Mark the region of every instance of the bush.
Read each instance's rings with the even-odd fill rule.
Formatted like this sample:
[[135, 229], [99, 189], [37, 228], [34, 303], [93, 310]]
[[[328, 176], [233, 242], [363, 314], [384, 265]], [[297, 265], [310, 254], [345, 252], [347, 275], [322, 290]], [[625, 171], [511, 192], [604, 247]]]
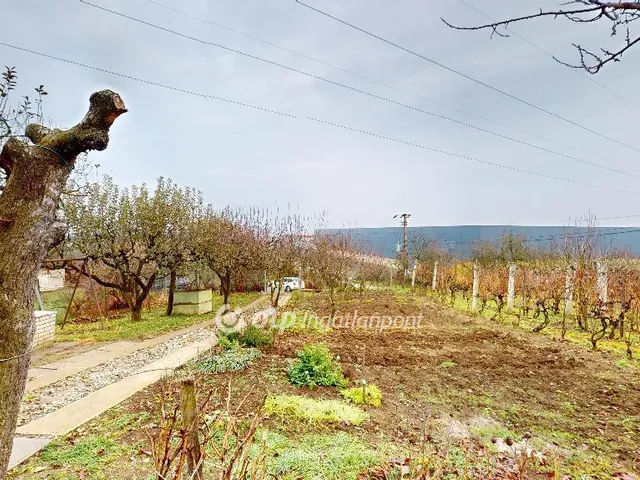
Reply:
[[196, 362], [195, 368], [204, 373], [221, 373], [233, 371], [239, 371], [246, 368], [261, 355], [260, 350], [253, 348], [246, 348], [237, 347], [227, 349], [220, 354], [212, 356]]
[[318, 344], [305, 344], [302, 351], [295, 352], [298, 358], [291, 366], [289, 372], [289, 377], [292, 384], [302, 386], [308, 386], [312, 388], [316, 386], [331, 386], [344, 387], [348, 383], [343, 374], [341, 365], [333, 359], [332, 355], [324, 345]]
[[363, 400], [363, 391], [362, 387], [355, 387], [342, 390], [341, 393], [344, 398], [357, 405], [367, 404], [378, 408], [381, 404], [382, 398], [382, 394], [378, 386], [374, 384], [368, 384], [365, 388], [365, 397]]
[[249, 324], [241, 332], [231, 332], [220, 337], [219, 343], [222, 348], [226, 350], [236, 345], [240, 345], [255, 348], [272, 346], [274, 342], [274, 332]]
[[234, 338], [229, 333], [228, 335], [220, 335], [218, 339], [218, 345], [223, 351], [239, 349], [242, 347], [237, 339], [238, 338]]
[[347, 422], [354, 425], [359, 425], [369, 418], [368, 414], [357, 407], [349, 405], [337, 400], [318, 400], [302, 396], [292, 395], [269, 396], [265, 402], [264, 410], [267, 415], [274, 414], [300, 420], [337, 423], [342, 422]]

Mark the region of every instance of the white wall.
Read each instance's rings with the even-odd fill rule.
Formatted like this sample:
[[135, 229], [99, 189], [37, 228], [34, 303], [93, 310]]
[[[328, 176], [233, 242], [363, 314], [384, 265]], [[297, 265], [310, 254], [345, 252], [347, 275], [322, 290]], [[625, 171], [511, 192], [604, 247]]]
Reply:
[[54, 341], [56, 317], [56, 311], [34, 311], [35, 319], [35, 331], [33, 343], [33, 347], [34, 349]]
[[38, 275], [39, 287], [41, 292], [51, 291], [58, 290], [64, 288], [65, 274], [65, 269], [58, 269], [56, 270], [41, 270]]

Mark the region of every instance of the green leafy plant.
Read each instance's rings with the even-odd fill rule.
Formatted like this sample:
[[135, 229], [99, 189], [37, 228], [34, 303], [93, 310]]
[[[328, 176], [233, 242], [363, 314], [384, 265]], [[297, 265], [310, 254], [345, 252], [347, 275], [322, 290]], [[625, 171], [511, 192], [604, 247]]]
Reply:
[[260, 350], [253, 348], [245, 348], [237, 347], [225, 350], [220, 354], [212, 356], [196, 362], [195, 367], [198, 370], [205, 373], [220, 373], [243, 370], [261, 356]]
[[238, 332], [231, 332], [221, 337], [219, 341], [222, 348], [226, 349], [236, 344], [248, 347], [258, 348], [263, 347], [269, 347], [273, 345], [274, 341], [274, 334], [272, 331], [250, 324], [240, 331]]
[[266, 398], [264, 409], [265, 413], [269, 415], [273, 414], [288, 417], [299, 420], [303, 420], [321, 422], [347, 422], [354, 425], [359, 425], [369, 418], [368, 414], [359, 408], [337, 400], [318, 400], [308, 397], [293, 395], [277, 395]]
[[240, 349], [241, 347], [239, 341], [230, 334], [225, 335], [220, 335], [218, 339], [218, 345], [223, 351]]
[[341, 365], [335, 360], [329, 350], [323, 344], [305, 344], [302, 351], [297, 351], [296, 354], [298, 358], [291, 366], [289, 372], [289, 378], [292, 384], [300, 386], [307, 386], [311, 388], [318, 386], [329, 386], [346, 387], [347, 381], [343, 374]]
[[378, 386], [374, 384], [369, 384], [365, 386], [364, 399], [363, 396], [363, 387], [355, 387], [342, 390], [341, 395], [347, 400], [357, 405], [362, 405], [364, 404], [379, 407], [382, 401], [382, 394]]

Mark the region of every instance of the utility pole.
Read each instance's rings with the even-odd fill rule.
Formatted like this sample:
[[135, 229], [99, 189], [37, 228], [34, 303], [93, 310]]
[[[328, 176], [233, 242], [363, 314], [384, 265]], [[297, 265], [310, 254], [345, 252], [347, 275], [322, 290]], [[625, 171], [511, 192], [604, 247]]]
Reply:
[[403, 229], [403, 236], [402, 249], [406, 254], [407, 250], [407, 233], [408, 219], [412, 215], [408, 213], [403, 213], [401, 214], [397, 214], [392, 218], [400, 218]]
[[403, 238], [400, 258], [403, 264], [405, 278], [408, 273], [408, 260], [407, 235], [408, 218], [412, 215], [408, 213], [403, 213], [401, 214], [397, 214], [392, 218], [400, 218], [403, 229]]

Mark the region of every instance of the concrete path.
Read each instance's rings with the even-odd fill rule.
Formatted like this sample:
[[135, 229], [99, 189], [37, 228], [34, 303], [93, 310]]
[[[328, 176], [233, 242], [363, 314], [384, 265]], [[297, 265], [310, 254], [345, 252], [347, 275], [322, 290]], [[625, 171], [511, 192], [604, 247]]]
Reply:
[[198, 354], [207, 350], [213, 345], [217, 344], [217, 337], [212, 333], [211, 338], [187, 346], [173, 353], [150, 364], [129, 376], [121, 380], [93, 392], [83, 398], [18, 428], [17, 433], [23, 435], [35, 435], [58, 436], [66, 434], [125, 400], [136, 393], [159, 380], [165, 375], [169, 375], [177, 368], [195, 358]]
[[[139, 342], [129, 341], [123, 341], [106, 344], [93, 350], [49, 364], [30, 368], [25, 392], [31, 392], [85, 370], [125, 355], [169, 341], [173, 338], [211, 325], [212, 317], [202, 322], [179, 330], [166, 333], [157, 337]], [[267, 300], [266, 296], [255, 300], [243, 308], [252, 308]]]
[[[169, 374], [175, 369], [195, 358], [199, 353], [207, 350], [218, 343], [213, 331], [210, 338], [188, 345], [165, 357], [155, 361], [124, 379], [95, 391], [84, 397], [51, 413], [18, 428], [15, 436], [9, 468], [14, 468], [44, 447], [55, 437], [65, 435]], [[119, 342], [63, 360], [48, 365], [43, 368], [30, 369], [29, 375], [35, 375], [28, 382], [27, 391], [32, 391], [87, 369], [124, 355], [168, 341], [175, 337], [210, 325], [212, 318], [205, 322], [141, 342]], [[261, 303], [267, 303], [268, 299], [265, 295], [242, 308], [248, 310], [259, 307]], [[291, 295], [285, 295], [281, 300], [281, 306], [285, 306]]]
[[40, 437], [34, 438], [17, 436], [14, 438], [12, 451], [9, 462], [8, 468], [11, 469], [18, 465], [45, 447], [53, 439], [50, 437]]

